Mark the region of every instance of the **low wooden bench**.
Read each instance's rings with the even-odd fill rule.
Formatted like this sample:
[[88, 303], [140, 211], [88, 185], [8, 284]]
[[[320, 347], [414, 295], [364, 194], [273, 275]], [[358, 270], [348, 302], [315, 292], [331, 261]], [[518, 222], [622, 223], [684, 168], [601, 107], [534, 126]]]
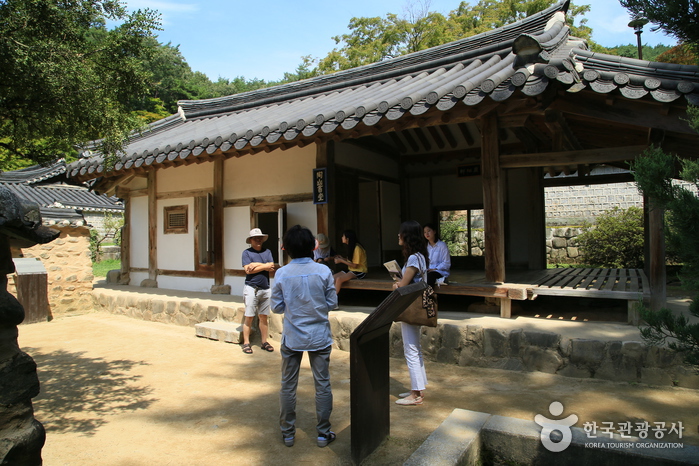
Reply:
[[[447, 295], [452, 295], [473, 296], [491, 298], [498, 298], [500, 303], [500, 317], [511, 318], [511, 300], [519, 300], [534, 299], [533, 286], [513, 283], [496, 284], [482, 283], [467, 284], [461, 283], [451, 282], [447, 285], [439, 287], [438, 294]], [[375, 290], [392, 292], [393, 280], [363, 279], [361, 280], [353, 280], [343, 283], [342, 288], [346, 289], [369, 290]]]
[[[455, 274], [458, 278], [468, 280], [468, 283], [454, 281], [438, 289], [438, 294], [451, 295], [473, 296], [498, 299], [500, 304], [500, 317], [511, 318], [511, 300], [519, 300], [534, 299], [538, 296], [555, 296], [578, 297], [601, 299], [619, 299], [627, 301], [628, 323], [637, 326], [641, 320], [636, 303], [650, 298], [650, 289], [646, 275], [641, 269], [573, 268], [560, 268], [507, 274], [514, 283], [490, 283], [483, 280], [482, 275], [469, 275], [461, 272], [463, 276], [458, 276], [458, 270]], [[351, 280], [342, 284], [345, 289], [392, 291], [392, 281], [387, 279], [368, 278], [360, 280]]]
[[622, 299], [627, 301], [628, 317], [628, 324], [638, 325], [640, 321], [640, 316], [637, 306], [638, 301], [650, 299], [650, 289], [647, 278], [642, 269], [571, 268], [551, 269], [535, 282], [534, 295], [561, 296], [610, 299]]

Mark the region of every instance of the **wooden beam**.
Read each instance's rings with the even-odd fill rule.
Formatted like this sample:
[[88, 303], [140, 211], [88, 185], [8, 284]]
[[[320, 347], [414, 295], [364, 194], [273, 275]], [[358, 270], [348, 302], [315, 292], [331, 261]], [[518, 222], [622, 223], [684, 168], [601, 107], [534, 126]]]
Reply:
[[224, 170], [224, 160], [219, 157], [214, 161], [213, 180], [214, 187], [213, 192], [213, 228], [214, 274], [214, 285], [224, 285], [224, 234]]
[[291, 203], [312, 201], [313, 197], [313, 193], [301, 193], [299, 194], [268, 196], [264, 196], [243, 198], [224, 200], [223, 205], [224, 208], [229, 207], [237, 207], [248, 206], [263, 203]]
[[482, 126], [481, 143], [482, 157], [481, 161], [482, 167], [483, 198], [484, 204], [485, 254], [485, 268], [486, 280], [498, 283], [504, 283], [505, 279], [504, 223], [504, 211], [503, 196], [500, 177], [501, 173], [499, 151], [497, 119], [496, 115], [491, 113], [481, 119]]
[[529, 154], [512, 154], [500, 156], [500, 168], [514, 168], [560, 166], [582, 164], [594, 164], [627, 161], [635, 159], [639, 155], [648, 147], [645, 145], [638, 145], [636, 146], [630, 146], [611, 148], [585, 150], [567, 151], [558, 151], [545, 153]]
[[121, 271], [119, 279], [119, 284], [126, 285], [130, 284], [130, 273], [131, 247], [131, 217], [131, 200], [128, 195], [122, 198], [124, 201], [124, 222], [121, 231], [121, 240], [120, 244], [121, 248]]
[[415, 152], [419, 152], [420, 150], [419, 146], [413, 137], [410, 130], [405, 130], [401, 132], [401, 133], [406, 140], [411, 149]]
[[388, 157], [395, 161], [398, 161], [400, 154], [394, 147], [373, 136], [365, 136], [358, 139], [348, 139], [343, 142], [351, 144], [371, 152]]
[[648, 234], [650, 246], [649, 249], [649, 278], [651, 291], [650, 306], [651, 310], [658, 311], [666, 305], [666, 277], [665, 254], [664, 221], [664, 213], [662, 208], [654, 206], [654, 201], [650, 199], [648, 210], [648, 221], [649, 229]]
[[476, 143], [473, 137], [470, 132], [466, 123], [458, 123], [457, 126], [458, 127], [468, 146], [472, 146]]
[[455, 138], [449, 127], [446, 125], [440, 125], [438, 128], [440, 129], [445, 138], [452, 149], [457, 149], [455, 148], [459, 145]]
[[[203, 196], [206, 196], [215, 192], [215, 189], [207, 188], [201, 189], [180, 191], [162, 192], [157, 194], [156, 197], [159, 200], [167, 199], [186, 198], [191, 198]], [[132, 191], [132, 195], [138, 195], [138, 190]], [[216, 159], [216, 164], [219, 160], [223, 159]]]
[[422, 128], [417, 127], [413, 129], [413, 130], [422, 144], [426, 151], [430, 152], [432, 148], [430, 143], [423, 131]]
[[406, 147], [403, 143], [398, 136], [397, 132], [393, 131], [387, 133], [390, 138], [394, 144], [396, 146], [399, 153], [403, 154], [407, 152], [407, 148]]
[[663, 129], [667, 131], [689, 134], [696, 134], [695, 130], [685, 121], [686, 115], [683, 110], [675, 109], [668, 115], [664, 115], [659, 106], [637, 101], [619, 100], [615, 101], [613, 105], [608, 105], [593, 98], [587, 93], [581, 93], [577, 96], [569, 95], [564, 99], [558, 99], [551, 104], [551, 108], [567, 113], [590, 118], [650, 128]]
[[148, 249], [149, 253], [148, 260], [148, 275], [150, 280], [157, 280], [157, 233], [158, 229], [157, 220], [157, 171], [153, 169], [147, 172], [148, 178]]
[[433, 126], [426, 128], [434, 140], [436, 144], [439, 149], [444, 149], [445, 147], [445, 143], [442, 138], [441, 136], [438, 132], [437, 127]]

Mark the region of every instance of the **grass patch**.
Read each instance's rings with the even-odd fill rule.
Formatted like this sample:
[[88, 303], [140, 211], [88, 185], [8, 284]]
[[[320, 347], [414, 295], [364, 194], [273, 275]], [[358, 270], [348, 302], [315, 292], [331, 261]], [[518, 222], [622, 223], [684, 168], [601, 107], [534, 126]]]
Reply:
[[105, 277], [110, 270], [121, 269], [121, 261], [118, 259], [108, 259], [102, 261], [93, 263], [93, 275], [96, 277]]

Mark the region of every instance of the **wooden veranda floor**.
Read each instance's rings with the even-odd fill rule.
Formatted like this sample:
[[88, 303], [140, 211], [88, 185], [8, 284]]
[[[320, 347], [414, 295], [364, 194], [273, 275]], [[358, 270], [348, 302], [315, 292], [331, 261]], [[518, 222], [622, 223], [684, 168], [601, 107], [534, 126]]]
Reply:
[[[447, 285], [438, 288], [438, 294], [473, 296], [500, 298], [500, 313], [502, 317], [510, 317], [511, 300], [535, 299], [538, 295], [627, 300], [628, 304], [628, 323], [637, 323], [639, 319], [634, 305], [639, 301], [650, 297], [650, 290], [646, 276], [642, 269], [576, 268], [562, 268], [533, 271], [507, 271], [505, 283], [499, 284], [486, 281], [484, 271], [478, 270], [453, 270]], [[386, 272], [378, 269], [370, 271], [365, 279], [346, 282], [342, 287], [350, 289], [380, 290], [391, 291], [392, 283]]]

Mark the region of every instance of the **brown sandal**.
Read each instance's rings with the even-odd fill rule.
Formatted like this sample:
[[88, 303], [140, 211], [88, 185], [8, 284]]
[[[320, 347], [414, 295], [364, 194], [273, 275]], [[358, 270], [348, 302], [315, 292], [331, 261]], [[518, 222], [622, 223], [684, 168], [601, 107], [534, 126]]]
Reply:
[[242, 348], [243, 353], [248, 354], [252, 354], [253, 352], [252, 348], [251, 348], [250, 344], [244, 344], [243, 343]]
[[261, 346], [261, 349], [266, 350], [264, 351], [272, 352], [274, 351], [274, 347], [271, 346], [268, 342], [264, 342]]

